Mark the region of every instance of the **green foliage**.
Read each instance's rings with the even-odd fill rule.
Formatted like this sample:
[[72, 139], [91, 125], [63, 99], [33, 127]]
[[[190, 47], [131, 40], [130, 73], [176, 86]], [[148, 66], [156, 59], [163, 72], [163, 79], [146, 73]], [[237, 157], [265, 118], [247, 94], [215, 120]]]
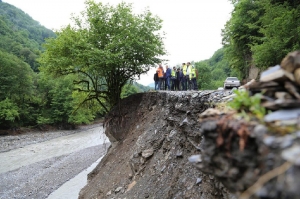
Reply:
[[265, 36], [263, 37], [257, 38], [261, 41], [257, 44], [252, 44], [251, 47], [252, 52], [255, 63], [260, 67], [265, 68], [279, 64], [281, 61], [289, 52], [300, 49], [299, 39], [300, 33], [298, 25], [300, 22], [299, 16], [300, 14], [300, 4], [296, 5], [296, 7], [289, 5], [287, 2], [282, 4], [277, 3], [273, 4], [269, 3], [271, 2], [261, 3], [261, 6], [265, 9], [265, 13], [260, 19], [261, 24], [260, 31]]
[[279, 64], [283, 58], [287, 53], [295, 50], [299, 50], [300, 46], [299, 42], [300, 30], [298, 25], [300, 22], [300, 1], [266, 0], [236, 0], [231, 2], [234, 4], [234, 9], [231, 19], [227, 22], [225, 27], [222, 31], [223, 42], [225, 49], [225, 57], [228, 61], [230, 66], [237, 69], [242, 76], [242, 78], [246, 78], [248, 75], [249, 66], [254, 65], [259, 68], [264, 69]]
[[136, 82], [133, 82], [133, 85], [137, 88], [138, 92], [146, 92], [152, 89], [151, 87], [147, 86], [145, 86]]
[[[7, 3], [1, 2], [0, 3], [0, 16], [4, 18], [8, 24], [7, 25], [9, 26], [13, 25], [13, 30], [21, 34], [26, 37], [25, 40], [29, 39], [30, 41], [34, 43], [38, 43], [40, 51], [42, 49], [40, 45], [44, 42], [45, 38], [54, 37], [56, 37], [55, 36], [54, 32], [48, 29], [43, 26], [38, 22], [34, 20], [27, 14], [23, 11]], [[12, 33], [12, 30], [8, 31]]]
[[12, 99], [17, 102], [21, 102], [25, 99], [31, 98], [33, 87], [33, 78], [34, 74], [32, 70], [29, 65], [19, 59], [15, 56], [0, 50], [0, 100], [8, 97]]
[[9, 100], [18, 107], [18, 111], [19, 117], [14, 123], [15, 126], [18, 126], [26, 124], [27, 125], [36, 122], [34, 117], [37, 108], [36, 104], [35, 89], [35, 82], [36, 76], [28, 64], [27, 64], [13, 55], [0, 50], [0, 100], [8, 99]]
[[120, 100], [122, 87], [129, 81], [133, 81], [142, 74], [147, 72], [154, 64], [162, 61], [156, 57], [165, 54], [164, 46], [159, 32], [162, 21], [158, 17], [154, 16], [148, 11], [138, 15], [133, 15], [131, 5], [123, 3], [119, 4], [115, 7], [92, 1], [86, 1], [87, 6], [87, 10], [82, 13], [83, 17], [77, 17], [73, 18], [76, 25], [73, 27], [69, 26], [61, 30], [58, 34], [57, 38], [47, 40], [45, 46], [46, 50], [42, 55], [40, 61], [42, 66], [40, 69], [46, 73], [59, 76], [70, 74], [77, 74], [78, 81], [74, 81], [77, 91], [88, 93], [88, 96], [85, 101], [96, 100], [107, 111]]
[[211, 69], [205, 60], [201, 62], [197, 62], [195, 63], [195, 67], [197, 68], [199, 76], [198, 77], [197, 82], [199, 86], [198, 87], [199, 89], [204, 90], [212, 88], [211, 73]]
[[94, 100], [83, 103], [87, 96], [87, 94], [82, 92], [75, 91], [75, 93], [73, 90], [72, 97], [73, 97], [72, 104], [72, 111], [70, 115], [69, 116], [68, 122], [70, 123], [77, 124], [87, 124], [91, 123], [95, 119], [97, 115], [103, 115], [104, 109], [100, 106], [98, 102]]
[[195, 62], [195, 65], [198, 71], [199, 75], [198, 80], [197, 78], [198, 87], [199, 89], [204, 90], [214, 90], [218, 88], [219, 87], [223, 87], [223, 83], [227, 76], [233, 76], [240, 77], [236, 72], [236, 70], [229, 67], [229, 63], [228, 62], [224, 57], [224, 48], [220, 48], [222, 49], [217, 50], [214, 54], [210, 59], [198, 62]]
[[266, 109], [262, 106], [261, 105], [261, 99], [262, 95], [258, 93], [253, 96], [249, 96], [249, 92], [244, 90], [237, 90], [233, 92], [237, 95], [233, 98], [233, 100], [228, 103], [228, 106], [240, 112], [245, 113], [249, 113], [255, 116], [260, 119], [261, 119], [265, 116], [266, 112]]
[[258, 6], [257, 1], [247, 0], [241, 0], [235, 4], [231, 19], [227, 22], [224, 29], [222, 30], [223, 42], [225, 49], [225, 59], [228, 60], [230, 66], [238, 70], [242, 76], [243, 79], [247, 77], [248, 73], [248, 67], [252, 64], [251, 49], [250, 44], [256, 42], [256, 37], [260, 37], [262, 35], [259, 31], [259, 27], [260, 25], [258, 21], [261, 16], [263, 12], [259, 5]]
[[131, 84], [126, 84], [122, 89], [121, 98], [125, 98], [133, 94], [138, 93], [138, 91], [139, 91], [137, 87]]
[[43, 49], [41, 45], [44, 41], [44, 39], [50, 37], [54, 38], [55, 34], [50, 30], [43, 27], [22, 11], [6, 3], [0, 2], [0, 128], [5, 129], [14, 127], [29, 126], [48, 124], [63, 126], [73, 124], [91, 123], [97, 116], [102, 116], [105, 110], [100, 107], [98, 102], [94, 100], [88, 102], [84, 101], [89, 97], [89, 92], [82, 92], [74, 91], [75, 88], [73, 82], [81, 78], [77, 76], [69, 75], [63, 78], [54, 79], [49, 75], [42, 72], [37, 73], [39, 64], [36, 60]]
[[0, 49], [16, 56], [21, 60], [29, 64], [34, 71], [38, 71], [38, 64], [36, 59], [40, 54], [42, 48], [41, 44], [44, 42], [45, 38], [51, 37], [55, 37], [55, 33], [48, 29], [42, 26], [36, 21], [35, 21], [29, 16], [21, 10], [9, 4], [0, 1]]
[[147, 86], [145, 86], [136, 82], [132, 82], [134, 83], [127, 83], [124, 87], [123, 85], [122, 90], [121, 97], [122, 99], [127, 97], [133, 94], [137, 93], [146, 92], [150, 90], [151, 88]]
[[50, 112], [51, 110], [51, 116], [53, 123], [63, 123], [63, 124], [68, 122], [68, 116], [72, 110], [72, 89], [73, 83], [72, 85], [72, 80], [68, 78], [63, 78], [65, 79], [61, 79], [61, 81], [55, 81], [55, 87], [53, 87], [49, 92], [50, 97], [51, 95], [51, 101], [50, 106], [51, 104]]
[[73, 81], [78, 78], [74, 75], [70, 75], [55, 79], [51, 79], [43, 73], [41, 73], [39, 81], [40, 88], [39, 89], [41, 94], [40, 96], [42, 100], [41, 106], [42, 106], [41, 112], [37, 119], [37, 124], [52, 124], [62, 126], [69, 124], [73, 124], [90, 123], [94, 119], [96, 114], [101, 111], [98, 106], [98, 110], [96, 108], [98, 104], [91, 104], [92, 102], [85, 104], [81, 104], [87, 96], [85, 93], [74, 92], [74, 88]]
[[13, 123], [19, 116], [19, 110], [17, 105], [15, 104], [10, 100], [6, 98], [5, 100], [0, 101], [0, 125], [4, 127], [9, 127], [14, 124]]

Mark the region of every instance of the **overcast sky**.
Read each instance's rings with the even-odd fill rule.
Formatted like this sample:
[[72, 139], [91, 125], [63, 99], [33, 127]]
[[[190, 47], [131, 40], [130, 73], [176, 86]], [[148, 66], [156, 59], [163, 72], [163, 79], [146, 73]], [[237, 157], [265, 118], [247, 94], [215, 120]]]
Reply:
[[[166, 38], [164, 42], [169, 55], [165, 58], [169, 60], [166, 64], [170, 66], [190, 61], [201, 61], [210, 58], [216, 51], [222, 47], [221, 40], [221, 29], [223, 29], [225, 24], [230, 18], [230, 14], [233, 8], [229, 0], [123, 0], [129, 3], [133, 3], [134, 12], [139, 13], [145, 10], [146, 7], [149, 7], [150, 12], [160, 17], [163, 21], [163, 26], [162, 30], [166, 33]], [[85, 10], [85, 0], [4, 0], [2, 1], [14, 5], [22, 10], [42, 25], [52, 30], [56, 30], [71, 23], [70, 18], [72, 13], [78, 16], [81, 11]], [[153, 69], [145, 75], [137, 82], [147, 85], [153, 82]], [[115, 5], [121, 2], [122, 0], [102, 0], [101, 2]], [[100, 2], [100, 0], [95, 0], [95, 2]]]

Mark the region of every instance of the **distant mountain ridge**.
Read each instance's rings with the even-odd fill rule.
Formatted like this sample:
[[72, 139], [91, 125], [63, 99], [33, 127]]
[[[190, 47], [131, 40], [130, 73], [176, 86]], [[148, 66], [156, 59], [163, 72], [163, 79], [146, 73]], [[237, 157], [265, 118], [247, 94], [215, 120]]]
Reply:
[[135, 82], [132, 84], [137, 87], [139, 90], [139, 92], [146, 92], [152, 89], [153, 88], [149, 86], [145, 86], [139, 83]]
[[54, 32], [46, 28], [36, 21], [23, 11], [10, 4], [0, 1], [0, 51], [13, 55], [30, 65], [30, 66], [34, 71], [38, 71], [38, 64], [36, 59], [43, 50], [42, 44], [43, 44], [46, 38], [52, 37], [56, 36]]
[[149, 85], [148, 83], [148, 87], [155, 88], [155, 84], [154, 83], [150, 83]]
[[14, 31], [23, 31], [27, 34], [29, 39], [32, 39], [36, 41], [40, 44], [42, 44], [45, 40], [45, 38], [51, 37], [55, 37], [55, 33], [52, 30], [48, 29], [40, 24], [39, 22], [35, 20], [26, 13], [20, 9], [10, 4], [1, 1], [0, 4], [0, 14], [8, 24], [9, 26], [13, 26]]

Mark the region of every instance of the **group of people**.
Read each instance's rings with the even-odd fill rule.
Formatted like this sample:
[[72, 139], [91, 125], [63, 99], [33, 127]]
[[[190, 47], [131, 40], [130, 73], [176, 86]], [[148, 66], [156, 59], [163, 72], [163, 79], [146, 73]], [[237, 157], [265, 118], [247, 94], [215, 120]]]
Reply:
[[173, 69], [169, 68], [167, 64], [165, 67], [165, 72], [161, 64], [160, 63], [154, 75], [155, 89], [156, 90], [164, 90], [181, 91], [194, 90], [198, 90], [197, 81], [198, 72], [197, 71], [195, 67], [196, 66], [191, 65], [190, 62], [186, 62], [188, 63], [182, 63], [182, 67], [180, 67], [176, 68], [174, 65]]

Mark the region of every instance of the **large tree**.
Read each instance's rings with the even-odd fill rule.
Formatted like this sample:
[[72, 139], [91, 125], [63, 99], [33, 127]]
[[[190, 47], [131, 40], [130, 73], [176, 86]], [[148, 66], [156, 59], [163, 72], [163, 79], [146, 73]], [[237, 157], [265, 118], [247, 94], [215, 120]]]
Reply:
[[74, 25], [69, 25], [58, 32], [56, 38], [48, 39], [45, 45], [46, 50], [42, 55], [40, 60], [41, 66], [41, 70], [50, 74], [59, 75], [78, 74], [78, 81], [73, 81], [77, 86], [77, 91], [89, 93], [85, 101], [93, 100], [97, 100], [103, 108], [107, 111], [120, 100], [121, 91], [123, 86], [128, 82], [140, 77], [140, 75], [147, 72], [156, 63], [162, 62], [159, 57], [165, 54], [162, 32], [160, 32], [162, 20], [155, 16], [154, 17], [148, 9], [139, 15], [133, 13], [131, 4], [121, 3], [114, 7], [108, 4], [96, 3], [90, 0], [86, 2], [86, 11], [82, 12], [82, 16], [73, 17]]
[[254, 65], [259, 68], [264, 69], [279, 64], [283, 57], [289, 52], [300, 49], [299, 39], [300, 33], [298, 24], [300, 23], [300, 0], [231, 0], [234, 6], [231, 18], [226, 24], [222, 32], [223, 42], [225, 49], [225, 56], [231, 67], [238, 69], [243, 76], [243, 78], [247, 78], [248, 74], [249, 66]]
[[264, 9], [264, 15], [259, 18], [259, 22], [262, 24], [259, 31], [265, 36], [257, 38], [259, 42], [251, 45], [251, 49], [253, 56], [254, 62], [258, 67], [265, 68], [279, 64], [284, 57], [290, 52], [300, 49], [300, 44], [299, 40], [300, 34], [300, 30], [299, 26], [300, 20], [300, 1], [294, 0], [283, 1], [281, 0], [273, 0], [265, 1], [260, 0], [260, 7]]
[[262, 37], [262, 35], [259, 31], [260, 26], [259, 22], [259, 18], [263, 15], [263, 12], [256, 0], [252, 1], [253, 0], [231, 0], [234, 5], [234, 9], [231, 15], [231, 19], [227, 22], [224, 29], [222, 30], [223, 42], [225, 49], [225, 57], [229, 62], [230, 66], [240, 71], [243, 76], [242, 78], [246, 78], [248, 75], [248, 68], [252, 63], [252, 59], [251, 44], [255, 43], [257, 37]]

